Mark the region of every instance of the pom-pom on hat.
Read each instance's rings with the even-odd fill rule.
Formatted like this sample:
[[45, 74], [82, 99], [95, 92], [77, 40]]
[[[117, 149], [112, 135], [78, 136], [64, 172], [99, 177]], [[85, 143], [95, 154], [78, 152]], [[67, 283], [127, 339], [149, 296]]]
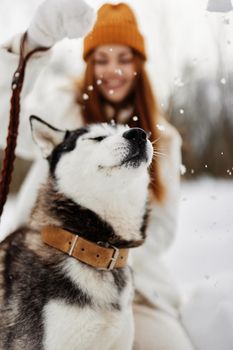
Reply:
[[85, 37], [84, 42], [83, 58], [86, 60], [91, 52], [97, 47], [101, 45], [116, 44], [126, 45], [130, 47], [136, 51], [141, 55], [144, 60], [146, 60], [146, 56], [145, 49], [144, 39], [139, 30], [136, 18], [132, 10], [128, 5], [124, 3], [114, 4], [106, 3], [99, 9], [96, 22], [92, 31]]

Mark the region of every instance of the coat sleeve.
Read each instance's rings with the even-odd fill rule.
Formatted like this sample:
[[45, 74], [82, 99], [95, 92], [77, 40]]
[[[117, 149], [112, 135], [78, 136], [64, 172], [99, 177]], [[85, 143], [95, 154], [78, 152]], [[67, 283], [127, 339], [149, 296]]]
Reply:
[[[19, 61], [20, 42], [22, 35], [20, 34], [14, 37], [0, 47], [0, 70], [1, 74], [0, 83], [0, 101], [1, 99], [0, 118], [1, 131], [0, 140], [0, 148], [5, 148], [9, 118], [11, 91], [11, 81], [14, 73], [17, 68]], [[16, 154], [20, 155], [26, 158], [34, 158], [34, 154], [35, 148], [31, 141], [31, 138], [29, 122], [29, 116], [25, 108], [25, 101], [28, 94], [32, 91], [36, 81], [42, 70], [50, 59], [50, 51], [37, 53], [32, 57], [31, 57], [27, 65], [23, 88], [21, 94], [21, 110], [20, 117], [19, 136], [17, 142]]]

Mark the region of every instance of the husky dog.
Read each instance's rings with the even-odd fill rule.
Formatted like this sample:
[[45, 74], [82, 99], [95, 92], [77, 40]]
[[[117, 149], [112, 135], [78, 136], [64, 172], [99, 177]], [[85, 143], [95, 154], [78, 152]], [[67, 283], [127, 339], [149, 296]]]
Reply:
[[148, 215], [147, 203], [149, 178], [148, 167], [152, 159], [153, 150], [147, 134], [144, 130], [121, 125], [103, 124], [95, 124], [72, 131], [61, 131], [49, 125], [36, 116], [30, 118], [33, 137], [49, 164], [49, 173], [47, 181], [41, 188], [28, 225], [19, 229], [6, 238], [0, 245], [0, 350], [128, 350], [132, 349], [133, 335], [132, 303], [133, 293], [132, 273], [127, 264], [128, 249], [141, 245], [145, 238], [146, 223]]

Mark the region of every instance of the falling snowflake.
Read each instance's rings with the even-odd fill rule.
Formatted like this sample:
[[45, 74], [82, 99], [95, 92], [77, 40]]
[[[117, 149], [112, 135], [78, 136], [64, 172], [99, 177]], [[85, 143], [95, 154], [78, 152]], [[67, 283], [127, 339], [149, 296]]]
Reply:
[[174, 84], [179, 87], [183, 87], [184, 86], [184, 82], [178, 77], [175, 77], [174, 80]]
[[112, 46], [110, 49], [109, 47], [109, 51], [112, 52], [113, 50]]
[[194, 174], [194, 169], [191, 169], [190, 173], [191, 171], [191, 174]]
[[110, 89], [109, 92], [110, 95], [113, 95], [114, 94], [114, 90], [112, 89]]
[[221, 155], [225, 154], [223, 153], [225, 152], [221, 152]]
[[165, 129], [164, 125], [158, 124], [156, 124], [156, 127], [161, 131], [165, 131]]
[[133, 74], [134, 74], [135, 77], [137, 74], [136, 70]]
[[181, 109], [179, 110], [180, 114], [184, 114], [184, 109]]
[[100, 79], [99, 79], [96, 81], [97, 85], [101, 85], [102, 84], [102, 80]]
[[184, 164], [181, 164], [180, 167], [180, 174], [183, 175], [185, 174], [187, 170]]
[[226, 80], [227, 79], [223, 78], [220, 80], [221, 84], [225, 85], [226, 84]]
[[123, 75], [123, 73], [122, 69], [118, 68], [119, 69], [115, 69], [115, 73], [119, 75]]
[[138, 116], [133, 116], [132, 119], [134, 121], [138, 121]]
[[207, 165], [207, 164], [205, 164], [205, 168], [209, 167]]
[[93, 91], [94, 89], [93, 85], [89, 85], [87, 89], [89, 90], [87, 91]]
[[84, 93], [82, 97], [83, 97], [84, 100], [88, 100], [89, 98], [88, 94]]

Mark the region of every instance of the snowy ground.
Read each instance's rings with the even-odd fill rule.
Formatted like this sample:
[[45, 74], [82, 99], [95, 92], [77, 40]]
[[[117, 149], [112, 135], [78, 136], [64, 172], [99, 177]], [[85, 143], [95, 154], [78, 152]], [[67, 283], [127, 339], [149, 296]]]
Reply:
[[217, 283], [216, 276], [225, 272], [233, 270], [233, 180], [216, 180], [209, 178], [202, 178], [201, 180], [182, 183], [179, 223], [177, 238], [174, 244], [166, 256], [167, 263], [181, 285], [183, 290], [186, 291], [193, 286], [206, 280], [213, 284]]
[[182, 310], [182, 320], [192, 339], [197, 350], [233, 350], [233, 336], [232, 332], [233, 316], [233, 196], [233, 180], [216, 180], [208, 178], [204, 178], [198, 181], [188, 182], [183, 184], [182, 188], [178, 234], [175, 243], [167, 254], [165, 259], [178, 283], [183, 294], [185, 303]]

